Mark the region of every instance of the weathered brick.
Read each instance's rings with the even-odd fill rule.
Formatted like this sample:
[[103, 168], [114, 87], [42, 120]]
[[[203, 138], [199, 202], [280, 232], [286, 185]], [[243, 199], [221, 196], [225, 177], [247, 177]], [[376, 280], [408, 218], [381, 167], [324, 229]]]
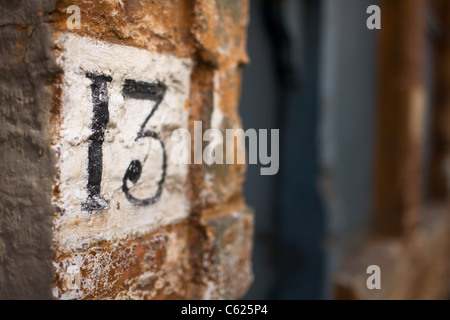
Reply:
[[[174, 145], [169, 134], [177, 128], [188, 128], [193, 136], [193, 121], [203, 121], [204, 130], [214, 126], [221, 130], [241, 127], [238, 111], [242, 65], [248, 62], [245, 48], [248, 19], [248, 1], [242, 1], [128, 0], [74, 1], [63, 0], [26, 3], [8, 3], [0, 16], [2, 47], [0, 90], [2, 125], [0, 129], [2, 164], [6, 173], [0, 176], [2, 182], [0, 260], [5, 262], [0, 273], [0, 297], [36, 297], [64, 299], [137, 299], [236, 298], [244, 294], [251, 281], [252, 214], [247, 212], [242, 193], [245, 165], [178, 165], [170, 162], [170, 152]], [[76, 4], [81, 10], [81, 29], [68, 29], [66, 8]], [[27, 268], [24, 260], [35, 268], [26, 281], [22, 281]], [[135, 158], [140, 160], [141, 170], [130, 166]]]

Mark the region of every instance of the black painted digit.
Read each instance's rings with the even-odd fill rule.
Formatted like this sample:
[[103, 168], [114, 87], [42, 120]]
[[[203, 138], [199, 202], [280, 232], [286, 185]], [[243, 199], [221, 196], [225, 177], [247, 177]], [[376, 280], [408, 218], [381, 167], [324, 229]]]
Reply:
[[94, 74], [90, 73], [86, 73], [86, 77], [91, 78], [91, 90], [93, 106], [92, 128], [92, 133], [89, 139], [88, 158], [88, 179], [87, 188], [88, 198], [82, 205], [82, 210], [87, 211], [91, 211], [107, 209], [108, 205], [107, 201], [102, 198], [100, 194], [101, 188], [103, 161], [103, 152], [102, 147], [104, 139], [104, 130], [109, 120], [108, 101], [108, 92], [107, 83], [112, 81], [111, 77], [103, 75]]
[[122, 189], [127, 199], [133, 204], [137, 206], [146, 206], [157, 202], [161, 195], [162, 191], [162, 186], [164, 182], [166, 173], [166, 154], [165, 147], [163, 142], [156, 132], [149, 130], [145, 130], [146, 125], [157, 109], [164, 97], [167, 88], [164, 84], [158, 83], [151, 83], [126, 79], [122, 91], [124, 98], [130, 98], [144, 100], [149, 100], [155, 102], [155, 104], [138, 131], [135, 141], [144, 138], [151, 138], [157, 140], [161, 146], [163, 154], [163, 161], [162, 174], [158, 184], [157, 191], [151, 196], [144, 199], [139, 199], [133, 196], [130, 189], [127, 185], [128, 180], [129, 181], [134, 184], [138, 181], [141, 175], [143, 164], [138, 160], [131, 161], [124, 175], [123, 180]]

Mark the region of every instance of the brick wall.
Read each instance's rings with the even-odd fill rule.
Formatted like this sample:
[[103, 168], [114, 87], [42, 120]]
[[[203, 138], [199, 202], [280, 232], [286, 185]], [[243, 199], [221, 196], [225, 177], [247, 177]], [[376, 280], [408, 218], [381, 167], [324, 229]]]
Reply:
[[[0, 16], [1, 60], [1, 143], [0, 207], [3, 218], [0, 227], [0, 298], [111, 299], [145, 299], [190, 298], [199, 299], [238, 298], [244, 294], [252, 280], [250, 260], [252, 248], [253, 216], [242, 196], [245, 165], [175, 164], [170, 157], [175, 144], [170, 135], [177, 128], [188, 128], [194, 141], [194, 121], [202, 121], [203, 132], [209, 128], [225, 129], [242, 127], [238, 112], [242, 66], [249, 62], [245, 51], [248, 19], [248, 1], [114, 1], [49, 1], [5, 2]], [[71, 5], [80, 7], [80, 28], [68, 29], [67, 19], [72, 15], [65, 10]], [[134, 165], [138, 159], [141, 166], [138, 176]]]

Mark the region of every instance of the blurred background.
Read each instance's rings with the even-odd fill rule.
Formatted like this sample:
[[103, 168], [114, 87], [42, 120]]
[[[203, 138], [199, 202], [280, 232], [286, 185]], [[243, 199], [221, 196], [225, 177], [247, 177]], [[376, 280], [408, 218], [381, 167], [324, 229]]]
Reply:
[[[449, 213], [446, 171], [450, 172], [450, 53], [450, 0], [255, 0], [251, 2], [248, 48], [251, 64], [245, 68], [240, 108], [244, 129], [280, 129], [280, 170], [276, 176], [261, 176], [257, 165], [248, 165], [245, 192], [246, 201], [256, 212], [255, 240], [253, 262], [254, 282], [244, 299], [425, 298], [448, 298]], [[380, 265], [382, 273], [382, 294], [366, 289], [366, 268], [373, 264]], [[366, 24], [370, 16], [366, 8], [377, 4], [381, 10], [381, 29], [369, 30]]]

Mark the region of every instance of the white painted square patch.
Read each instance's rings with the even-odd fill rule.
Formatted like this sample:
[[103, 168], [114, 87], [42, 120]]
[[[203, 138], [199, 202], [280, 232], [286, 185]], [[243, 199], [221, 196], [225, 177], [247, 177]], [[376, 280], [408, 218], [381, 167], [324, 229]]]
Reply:
[[64, 72], [62, 82], [62, 120], [59, 139], [53, 148], [57, 151], [59, 176], [57, 182], [61, 196], [53, 201], [62, 211], [55, 217], [56, 239], [60, 248], [80, 248], [95, 241], [135, 236], [188, 217], [189, 203], [186, 197], [184, 187], [188, 169], [186, 165], [171, 163], [170, 154], [174, 143], [170, 139], [172, 131], [178, 128], [188, 128], [188, 114], [187, 103], [192, 65], [191, 60], [178, 58], [172, 55], [162, 55], [133, 47], [114, 44], [72, 34], [65, 33], [58, 36], [57, 42], [60, 52], [57, 60]]

